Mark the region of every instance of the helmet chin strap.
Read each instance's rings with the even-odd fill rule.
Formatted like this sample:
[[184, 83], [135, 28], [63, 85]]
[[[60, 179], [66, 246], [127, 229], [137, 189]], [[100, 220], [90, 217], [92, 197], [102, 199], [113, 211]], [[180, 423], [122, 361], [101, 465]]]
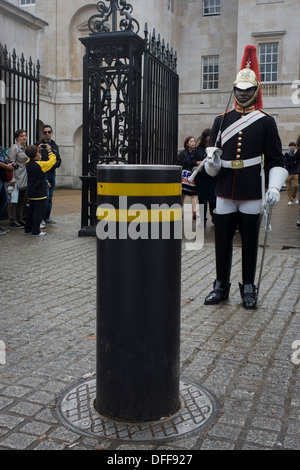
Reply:
[[254, 104], [256, 100], [256, 96], [255, 99], [253, 96], [248, 102], [244, 103], [239, 102], [235, 96], [235, 100], [240, 107], [242, 108], [246, 108]]

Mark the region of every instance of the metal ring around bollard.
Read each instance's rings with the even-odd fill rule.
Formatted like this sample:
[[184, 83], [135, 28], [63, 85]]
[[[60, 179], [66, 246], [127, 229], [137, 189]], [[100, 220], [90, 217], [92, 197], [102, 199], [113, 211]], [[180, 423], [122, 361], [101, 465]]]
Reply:
[[132, 421], [148, 421], [171, 415], [180, 407], [179, 398], [181, 251], [182, 225], [181, 204], [181, 181], [182, 169], [178, 166], [146, 165], [98, 165], [97, 170], [97, 314], [96, 391], [95, 407], [98, 412], [114, 418]]

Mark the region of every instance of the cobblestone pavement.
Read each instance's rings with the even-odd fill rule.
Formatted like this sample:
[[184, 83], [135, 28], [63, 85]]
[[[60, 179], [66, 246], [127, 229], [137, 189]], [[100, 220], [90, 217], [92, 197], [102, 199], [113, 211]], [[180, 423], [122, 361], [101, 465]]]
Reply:
[[[207, 427], [177, 439], [152, 443], [130, 443], [84, 435], [67, 426], [57, 413], [57, 402], [66, 390], [86, 377], [91, 377], [95, 372], [96, 268], [96, 238], [78, 237], [80, 225], [80, 200], [78, 191], [56, 190], [53, 214], [58, 224], [46, 226], [47, 236], [40, 239], [24, 235], [21, 230], [12, 230], [0, 239], [1, 294], [0, 339], [2, 345], [0, 367], [0, 449], [35, 450], [93, 449], [120, 450], [236, 450], [277, 449], [300, 450], [300, 314], [299, 287], [300, 229], [296, 225], [298, 207], [286, 205], [286, 194], [282, 192], [281, 203], [273, 210], [272, 229], [269, 235], [258, 309], [247, 311], [242, 308], [237, 284], [241, 279], [241, 260], [239, 236], [236, 235], [232, 274], [232, 288], [230, 300], [221, 306], [203, 306], [203, 300], [212, 285], [215, 274], [213, 236], [213, 228], [210, 223], [205, 230], [205, 245], [200, 251], [182, 250], [182, 265], [181, 375], [209, 391], [216, 398], [217, 414]], [[261, 257], [264, 233], [261, 229], [259, 262]]]

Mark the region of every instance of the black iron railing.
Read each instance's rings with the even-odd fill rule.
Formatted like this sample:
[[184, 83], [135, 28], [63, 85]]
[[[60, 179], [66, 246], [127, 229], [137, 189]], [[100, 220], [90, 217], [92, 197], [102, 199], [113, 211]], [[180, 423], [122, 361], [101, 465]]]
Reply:
[[14, 131], [21, 128], [26, 130], [28, 135], [28, 143], [31, 144], [38, 140], [39, 99], [39, 77], [40, 69], [39, 60], [35, 65], [31, 59], [25, 60], [23, 53], [18, 57], [14, 48], [12, 54], [8, 53], [6, 45], [2, 51], [0, 51], [0, 82], [1, 86], [0, 93], [0, 144], [2, 148], [8, 147], [12, 145], [14, 141]]

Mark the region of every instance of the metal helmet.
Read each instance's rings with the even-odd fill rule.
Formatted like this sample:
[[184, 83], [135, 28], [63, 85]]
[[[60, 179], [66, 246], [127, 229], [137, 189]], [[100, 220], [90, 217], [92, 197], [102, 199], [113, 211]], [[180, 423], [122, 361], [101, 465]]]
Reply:
[[233, 88], [238, 88], [244, 90], [254, 87], [256, 88], [255, 94], [253, 96], [247, 103], [241, 103], [235, 98], [238, 105], [242, 107], [247, 107], [255, 103], [257, 109], [263, 108], [262, 107], [261, 86], [260, 82], [258, 60], [257, 62], [256, 50], [255, 46], [251, 45], [246, 46], [242, 62], [241, 70], [239, 71], [233, 84]]

